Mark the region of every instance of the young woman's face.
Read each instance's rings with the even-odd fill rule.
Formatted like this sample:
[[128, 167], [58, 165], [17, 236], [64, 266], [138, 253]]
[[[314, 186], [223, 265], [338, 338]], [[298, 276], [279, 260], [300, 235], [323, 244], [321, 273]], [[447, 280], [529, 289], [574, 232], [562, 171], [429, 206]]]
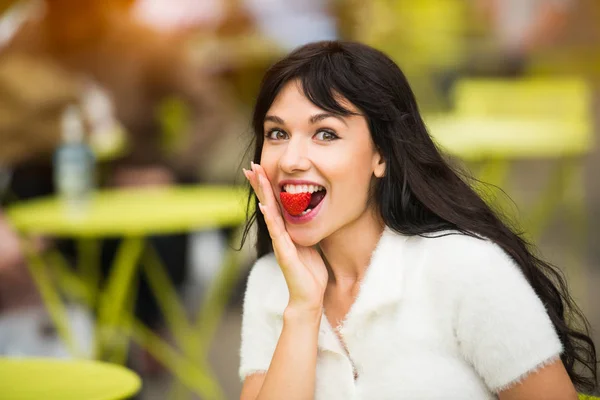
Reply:
[[[314, 105], [302, 92], [299, 82], [293, 81], [285, 85], [273, 102], [265, 117], [264, 126], [265, 137], [261, 158], [261, 165], [265, 169], [282, 212], [288, 232], [294, 242], [304, 246], [311, 246], [339, 230], [352, 224], [361, 218], [373, 217], [368, 202], [369, 190], [373, 178], [384, 176], [385, 164], [373, 144], [366, 119], [359, 115], [343, 117], [331, 114]], [[303, 215], [293, 216], [282, 205], [280, 192], [296, 193], [301, 192], [312, 192], [311, 203]], [[359, 112], [351, 103], [342, 103], [354, 112]]]

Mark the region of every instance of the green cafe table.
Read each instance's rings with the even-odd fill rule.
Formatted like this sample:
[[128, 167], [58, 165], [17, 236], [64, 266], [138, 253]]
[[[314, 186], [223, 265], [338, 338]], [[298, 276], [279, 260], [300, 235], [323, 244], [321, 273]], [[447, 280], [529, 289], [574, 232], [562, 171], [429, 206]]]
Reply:
[[141, 386], [140, 378], [133, 372], [119, 365], [105, 363], [94, 361], [27, 358], [0, 358], [0, 388], [1, 398], [5, 400], [116, 400], [128, 398], [136, 394]]
[[[102, 190], [95, 194], [86, 212], [78, 216], [69, 216], [59, 198], [51, 197], [22, 202], [8, 208], [6, 214], [12, 224], [22, 235], [30, 269], [58, 331], [75, 356], [83, 355], [73, 338], [68, 325], [63, 297], [85, 303], [97, 312], [94, 358], [119, 363], [125, 362], [129, 338], [138, 343], [170, 370], [188, 388], [206, 399], [220, 399], [224, 396], [208, 365], [207, 358], [210, 343], [239, 274], [238, 252], [230, 245], [222, 266], [210, 286], [196, 318], [190, 321], [161, 262], [145, 238], [151, 235], [241, 226], [245, 219], [245, 194], [242, 188], [223, 186], [177, 186], [151, 189]], [[165, 317], [165, 321], [176, 343], [176, 348], [160, 338], [133, 317], [131, 312], [135, 295], [138, 271], [145, 273], [152, 291]], [[78, 248], [78, 266], [74, 271], [55, 250], [42, 255], [31, 250], [27, 238], [35, 235], [76, 238]], [[122, 239], [109, 275], [104, 284], [100, 285], [99, 240], [108, 237], [121, 237]]]
[[522, 221], [526, 233], [531, 241], [537, 242], [557, 217], [564, 218], [569, 229], [568, 244], [570, 248], [568, 264], [573, 266], [570, 279], [583, 300], [587, 291], [584, 264], [579, 257], [586, 252], [585, 246], [587, 233], [584, 177], [585, 157], [592, 151], [594, 144], [593, 127], [587, 118], [566, 118], [562, 116], [553, 117], [519, 116], [514, 117], [500, 116], [471, 116], [453, 112], [448, 114], [432, 115], [425, 118], [429, 130], [436, 144], [447, 153], [471, 164], [480, 166], [475, 175], [478, 179], [472, 183], [495, 206], [506, 212], [514, 212], [513, 204], [481, 182], [492, 184], [503, 190], [509, 190], [511, 173], [517, 160], [535, 160], [544, 159], [552, 162], [552, 169], [548, 177], [534, 184], [543, 185], [531, 203], [520, 206], [518, 215], [508, 215]]

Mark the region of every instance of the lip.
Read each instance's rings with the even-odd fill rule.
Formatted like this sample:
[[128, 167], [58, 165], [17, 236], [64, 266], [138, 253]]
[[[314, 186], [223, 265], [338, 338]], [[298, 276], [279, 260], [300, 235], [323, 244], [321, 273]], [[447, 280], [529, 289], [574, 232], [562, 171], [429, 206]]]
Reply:
[[[284, 219], [290, 223], [295, 224], [301, 224], [306, 223], [310, 221], [316, 217], [324, 202], [325, 202], [325, 198], [309, 213], [305, 215], [301, 216], [294, 216], [288, 213], [285, 209], [281, 204], [280, 198], [277, 199], [281, 206], [280, 208], [282, 211]], [[288, 184], [295, 185], [317, 185], [325, 188], [325, 186], [319, 183], [313, 181], [305, 180], [295, 180], [287, 179], [279, 182], [278, 185], [280, 192], [282, 192], [283, 186]]]
[[290, 214], [286, 211], [284, 207], [281, 207], [284, 219], [288, 222], [294, 224], [302, 224], [307, 223], [314, 219], [318, 214], [320, 210], [325, 202], [326, 197], [313, 209], [309, 213], [305, 215], [299, 216], [294, 216]]

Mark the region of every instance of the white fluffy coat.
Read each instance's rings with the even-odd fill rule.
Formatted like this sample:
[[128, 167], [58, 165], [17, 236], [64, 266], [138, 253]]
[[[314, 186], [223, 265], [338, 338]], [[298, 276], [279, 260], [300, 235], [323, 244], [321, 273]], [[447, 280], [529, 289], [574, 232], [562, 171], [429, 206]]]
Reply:
[[[562, 346], [542, 303], [510, 257], [492, 242], [458, 234], [436, 237], [405, 237], [386, 228], [374, 253], [357, 297], [339, 330], [347, 348], [347, 354], [324, 315], [319, 332], [315, 400], [342, 400], [495, 399], [495, 393], [521, 379], [537, 367], [553, 360], [561, 354]], [[242, 334], [240, 375], [242, 379], [253, 373], [267, 371], [282, 328], [282, 316], [289, 298], [286, 283], [274, 257], [271, 253], [257, 261], [249, 278], [244, 304]], [[353, 366], [357, 369], [358, 379], [354, 381]]]

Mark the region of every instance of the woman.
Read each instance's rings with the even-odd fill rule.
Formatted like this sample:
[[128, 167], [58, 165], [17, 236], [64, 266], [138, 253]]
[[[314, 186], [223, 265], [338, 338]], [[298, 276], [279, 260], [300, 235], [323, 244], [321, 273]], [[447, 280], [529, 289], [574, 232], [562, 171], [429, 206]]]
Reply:
[[574, 384], [583, 389], [595, 388], [596, 360], [594, 345], [587, 335], [568, 326], [565, 320], [575, 317], [585, 321], [572, 302], [558, 272], [530, 252], [524, 240], [505, 226], [480, 197], [449, 167], [429, 137], [409, 85], [399, 68], [383, 53], [358, 43], [320, 42], [303, 46], [276, 64], [265, 74], [252, 119], [257, 142], [251, 171], [243, 170], [257, 197], [257, 212], [250, 221], [258, 224], [257, 248], [259, 258], [249, 278], [244, 305], [240, 373], [244, 381], [241, 399], [494, 399], [577, 399]]

